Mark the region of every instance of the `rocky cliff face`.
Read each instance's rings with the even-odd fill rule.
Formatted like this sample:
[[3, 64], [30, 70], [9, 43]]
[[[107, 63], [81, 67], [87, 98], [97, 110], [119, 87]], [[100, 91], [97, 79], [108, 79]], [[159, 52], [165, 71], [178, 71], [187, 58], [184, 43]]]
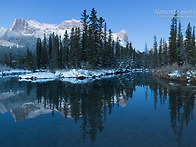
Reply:
[[[66, 29], [68, 33], [71, 33], [71, 29], [74, 28], [78, 28], [78, 26], [81, 30], [83, 27], [83, 22], [78, 20], [73, 19], [71, 20], [65, 21], [60, 24], [55, 26], [56, 25], [40, 23], [34, 20], [14, 19], [16, 20], [14, 22], [10, 29], [11, 30], [18, 33], [25, 35], [29, 35], [43, 39], [44, 35], [49, 36], [49, 34], [53, 33], [54, 32], [55, 34], [63, 36], [65, 32]], [[117, 37], [118, 37], [122, 46], [125, 46], [128, 40], [128, 36], [125, 30], [122, 30], [121, 32], [113, 34], [113, 38], [116, 42]]]

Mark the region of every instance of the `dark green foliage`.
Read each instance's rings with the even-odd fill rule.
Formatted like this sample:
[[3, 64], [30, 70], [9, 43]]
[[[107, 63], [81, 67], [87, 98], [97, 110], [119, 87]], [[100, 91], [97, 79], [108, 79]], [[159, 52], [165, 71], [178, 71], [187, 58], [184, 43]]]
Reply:
[[166, 43], [163, 39], [163, 65], [166, 66], [168, 65], [168, 52], [167, 41]]
[[86, 51], [87, 47], [88, 33], [88, 21], [89, 15], [87, 15], [87, 11], [85, 9], [81, 15], [83, 17], [81, 19], [83, 22], [82, 38], [81, 41], [81, 60], [83, 63], [86, 62]]
[[195, 37], [195, 25], [193, 28], [193, 32], [191, 42], [191, 51], [190, 58], [191, 56], [190, 62], [190, 64], [195, 65], [196, 65], [196, 50]]
[[116, 47], [115, 50], [116, 48], [115, 54], [115, 58], [116, 66], [119, 66], [120, 65], [121, 51], [120, 47], [119, 38], [117, 37], [116, 43]]
[[30, 70], [34, 70], [35, 68], [34, 58], [32, 54], [29, 50], [29, 48], [27, 48], [26, 57], [25, 62], [26, 60], [26, 68]]
[[185, 54], [186, 58], [185, 56], [186, 62], [186, 63], [190, 63], [192, 61], [189, 60], [191, 56], [192, 46], [192, 36], [191, 32], [192, 34], [192, 29], [190, 25], [190, 22], [188, 25], [185, 34], [186, 32], [185, 46]]
[[[26, 63], [22, 58], [17, 60], [17, 62], [24, 62], [26, 68], [34, 70], [35, 69], [49, 69], [53, 71], [57, 69], [74, 68], [98, 69], [103, 68], [122, 68], [126, 67], [135, 66], [135, 59], [140, 56], [135, 55], [137, 54], [133, 48], [131, 43], [127, 43], [127, 45], [125, 48], [121, 46], [119, 38], [117, 38], [117, 43], [113, 39], [111, 28], [107, 33], [106, 23], [103, 17], [97, 17], [97, 11], [93, 8], [90, 13], [90, 16], [85, 9], [81, 15], [81, 18], [83, 22], [83, 29], [77, 28], [72, 28], [70, 36], [66, 30], [63, 37], [57, 35], [53, 33], [48, 36], [44, 35], [43, 41], [39, 37], [37, 40], [35, 57], [27, 48], [26, 59], [25, 57]], [[6, 65], [8, 65], [8, 59], [6, 55]]]
[[44, 33], [43, 45], [42, 52], [41, 56], [42, 55], [41, 59], [42, 57], [42, 67], [45, 68], [47, 67], [48, 63], [48, 48], [47, 44], [46, 35]]
[[[63, 48], [64, 50], [63, 55], [65, 66], [64, 64], [65, 68], [68, 68], [69, 66], [69, 55], [70, 49], [69, 48], [70, 46], [69, 41], [70, 43], [69, 37], [67, 31], [66, 29], [64, 36], [63, 43]], [[85, 55], [81, 54], [82, 57]]]
[[2, 65], [8, 66], [9, 64], [7, 54], [5, 54], [4, 57], [4, 64]]
[[158, 64], [159, 62], [159, 67], [161, 67], [163, 63], [163, 58], [162, 60], [163, 54], [163, 42], [162, 37], [160, 41], [160, 42], [158, 55], [159, 57], [158, 62], [159, 60]]
[[42, 66], [42, 46], [41, 39], [39, 38], [37, 39], [36, 50], [36, 64], [38, 69], [40, 69]]
[[170, 64], [172, 64], [176, 62], [177, 58], [176, 42], [177, 30], [177, 13], [176, 13], [173, 18], [172, 21], [170, 34], [169, 41], [169, 50]]
[[153, 63], [154, 63], [153, 67], [155, 68], [158, 67], [158, 55], [157, 46], [158, 48], [157, 42], [157, 38], [155, 34], [154, 39], [154, 54], [153, 59], [154, 59]]
[[185, 61], [184, 60], [185, 56], [184, 58], [184, 49], [183, 36], [181, 30], [181, 22], [179, 22], [178, 32], [177, 39], [177, 62], [179, 66], [183, 65]]

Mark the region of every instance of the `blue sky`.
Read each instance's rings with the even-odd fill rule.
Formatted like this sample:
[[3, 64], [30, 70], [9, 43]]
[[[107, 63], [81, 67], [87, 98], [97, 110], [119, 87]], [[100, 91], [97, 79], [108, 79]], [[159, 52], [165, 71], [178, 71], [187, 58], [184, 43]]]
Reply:
[[[178, 10], [179, 13], [189, 11], [189, 10], [196, 11], [196, 0], [166, 0], [162, 1], [154, 0], [1, 0], [0, 15], [0, 27], [9, 28], [13, 23], [15, 18], [21, 18], [29, 20], [35, 20], [41, 23], [61, 24], [64, 20], [77, 19], [81, 19], [81, 12], [85, 9], [89, 12], [94, 7], [98, 12], [98, 16], [102, 16], [106, 21], [109, 29], [110, 27], [113, 33], [119, 32], [123, 29], [127, 31], [129, 37], [129, 41], [131, 41], [136, 49], [142, 51], [144, 50], [145, 42], [148, 44], [148, 48], [152, 48], [153, 44], [153, 36], [157, 34], [158, 42], [162, 36], [166, 40], [168, 39], [171, 20], [171, 18], [163, 18], [159, 15], [155, 14], [155, 10]], [[184, 32], [189, 21], [193, 27], [196, 23], [196, 13], [190, 18], [181, 18], [182, 26]]]

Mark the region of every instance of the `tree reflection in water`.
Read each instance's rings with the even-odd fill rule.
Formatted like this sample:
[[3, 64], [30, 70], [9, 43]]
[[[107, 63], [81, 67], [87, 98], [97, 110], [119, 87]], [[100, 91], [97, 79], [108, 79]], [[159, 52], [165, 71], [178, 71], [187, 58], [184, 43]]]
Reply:
[[171, 120], [171, 126], [178, 138], [178, 140], [180, 143], [181, 135], [184, 123], [185, 121], [188, 127], [188, 122], [192, 119], [193, 115], [193, 111], [195, 98], [195, 90], [191, 88], [186, 88], [182, 85], [170, 85], [166, 82], [154, 79], [148, 74], [136, 73], [138, 74], [132, 74], [105, 79], [99, 80], [93, 82], [82, 84], [74, 84], [58, 81], [47, 83], [37, 83], [36, 86], [37, 98], [39, 102], [44, 102], [44, 106], [49, 105], [51, 109], [55, 109], [59, 111], [62, 115], [66, 117], [70, 117], [74, 119], [76, 124], [79, 119], [82, 119], [81, 131], [84, 138], [89, 134], [92, 142], [95, 140], [97, 132], [100, 131], [101, 132], [104, 128], [104, 121], [105, 123], [107, 114], [112, 114], [112, 110], [115, 104], [125, 107], [129, 99], [132, 99], [133, 93], [137, 86], [141, 86], [146, 88], [146, 100], [148, 97], [148, 89], [150, 89], [152, 96], [154, 100], [154, 109], [156, 109], [158, 101], [164, 106], [166, 100], [169, 96], [169, 105]]
[[[125, 107], [130, 99], [132, 99], [134, 91], [135, 91], [137, 86], [143, 87], [145, 90], [145, 99], [153, 98], [154, 104], [154, 109], [157, 109], [157, 104], [160, 103], [163, 107], [168, 98], [170, 114], [171, 127], [177, 136], [178, 143], [180, 144], [182, 133], [185, 125], [188, 125], [193, 118], [193, 111], [195, 104], [195, 87], [188, 87], [181, 84], [172, 84], [169, 82], [153, 78], [150, 73], [128, 73], [130, 74], [121, 75], [109, 78], [102, 79], [87, 83], [75, 84], [67, 83], [69, 82], [56, 81], [44, 83], [19, 82], [15, 80], [0, 80], [1, 92], [10, 91], [26, 91], [26, 97], [24, 94], [20, 94], [20, 99], [17, 95], [17, 104], [15, 100], [16, 97], [5, 99], [0, 99], [0, 103], [12, 113], [16, 121], [21, 121], [29, 117], [28, 112], [30, 111], [34, 111], [44, 106], [48, 113], [52, 111], [54, 117], [54, 111], [58, 111], [65, 117], [71, 117], [77, 123], [80, 119], [81, 123], [81, 132], [84, 139], [89, 135], [93, 143], [96, 138], [96, 134], [103, 131], [107, 116], [111, 114], [115, 105]], [[24, 103], [33, 102], [36, 95], [37, 99], [37, 103], [42, 105], [35, 106], [31, 104], [23, 106]]]

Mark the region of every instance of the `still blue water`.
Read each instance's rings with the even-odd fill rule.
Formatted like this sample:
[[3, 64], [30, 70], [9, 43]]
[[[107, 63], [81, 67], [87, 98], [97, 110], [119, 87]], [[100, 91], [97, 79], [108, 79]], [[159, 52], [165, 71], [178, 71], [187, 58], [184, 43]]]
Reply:
[[149, 73], [132, 73], [94, 81], [89, 83], [72, 84], [67, 82], [56, 81], [43, 83], [19, 82], [17, 78], [10, 78], [0, 79], [0, 147], [9, 147], [53, 146], [103, 146], [112, 147], [117, 146], [121, 147], [130, 146], [184, 146], [196, 146], [196, 128], [195, 91], [195, 87], [191, 86], [187, 87], [182, 84], [173, 84], [169, 81], [162, 81], [158, 79], [154, 79]]

